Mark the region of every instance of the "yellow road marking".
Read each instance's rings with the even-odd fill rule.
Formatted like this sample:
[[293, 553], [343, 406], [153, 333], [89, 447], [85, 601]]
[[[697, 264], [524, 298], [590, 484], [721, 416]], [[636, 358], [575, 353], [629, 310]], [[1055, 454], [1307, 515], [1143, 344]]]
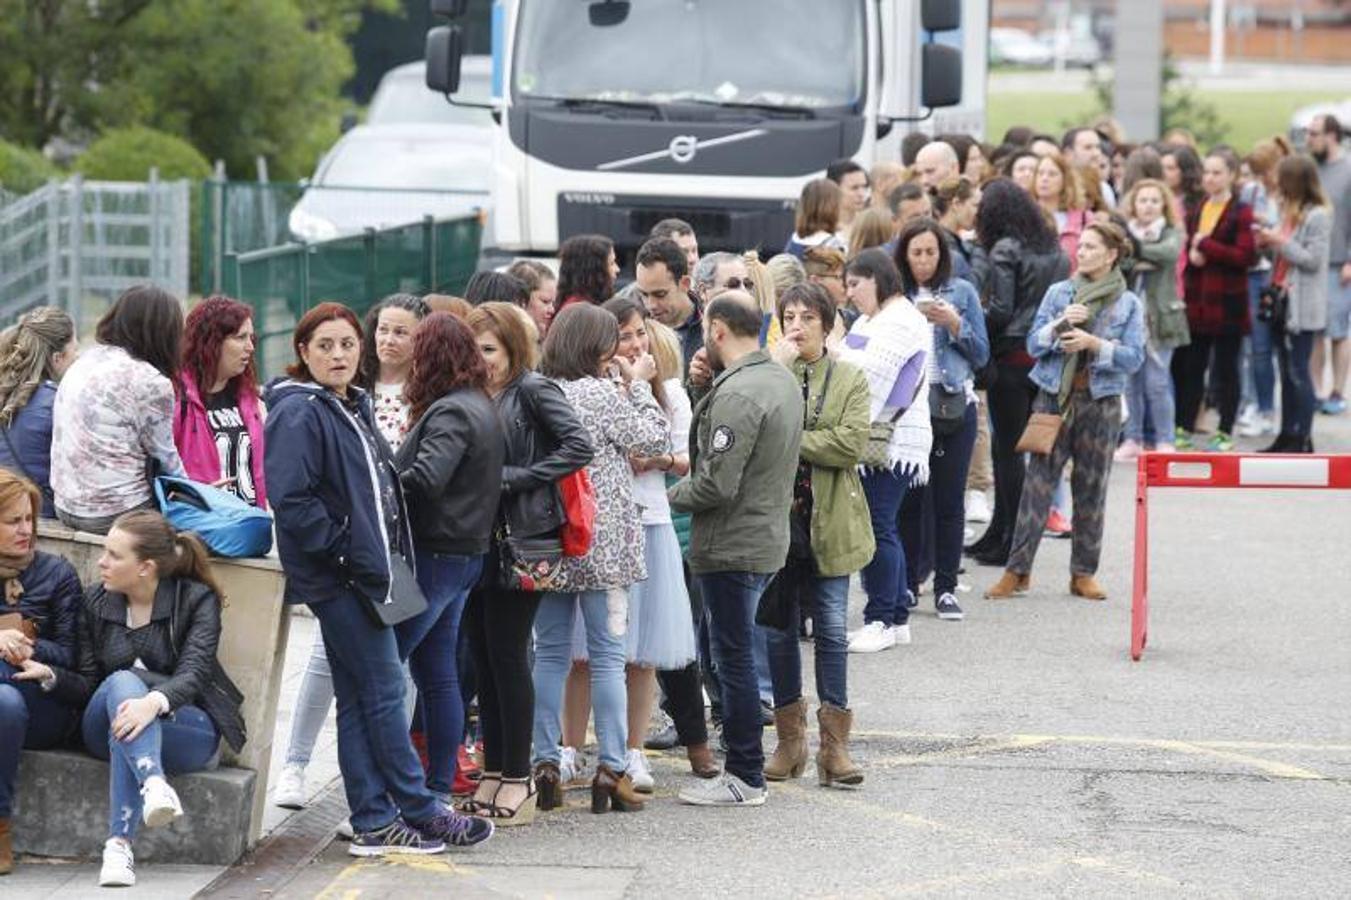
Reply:
[[316, 900], [356, 900], [361, 894], [361, 888], [345, 887], [344, 883], [364, 871], [379, 869], [402, 868], [440, 875], [469, 875], [475, 873], [472, 868], [453, 863], [443, 857], [406, 854], [394, 854], [389, 856], [359, 860], [347, 864], [316, 896]]

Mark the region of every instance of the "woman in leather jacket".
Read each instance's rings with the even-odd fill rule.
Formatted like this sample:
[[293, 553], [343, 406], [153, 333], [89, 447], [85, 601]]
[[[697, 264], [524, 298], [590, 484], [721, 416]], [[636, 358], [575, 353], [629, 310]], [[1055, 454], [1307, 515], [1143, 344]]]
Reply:
[[474, 308], [467, 319], [489, 370], [488, 388], [503, 424], [506, 444], [495, 538], [484, 566], [485, 576], [469, 598], [463, 621], [473, 655], [478, 680], [479, 714], [484, 750], [484, 775], [467, 809], [495, 820], [500, 825], [525, 824], [533, 818], [535, 789], [530, 777], [534, 692], [528, 653], [531, 632], [542, 593], [511, 590], [499, 586], [500, 540], [506, 534], [524, 537], [556, 536], [565, 518], [556, 484], [557, 480], [589, 464], [594, 454], [590, 437], [557, 384], [534, 372], [538, 346], [531, 324], [521, 309], [509, 303], [489, 302]]
[[120, 515], [112, 525], [98, 563], [101, 583], [87, 591], [81, 608], [77, 659], [72, 667], [27, 660], [16, 679], [36, 681], [59, 700], [75, 708], [83, 707], [82, 732], [87, 751], [110, 762], [109, 838], [104, 847], [101, 886], [132, 886], [135, 880], [131, 843], [142, 820], [149, 828], [166, 825], [184, 814], [179, 799], [164, 775], [202, 770], [214, 766], [221, 737], [237, 751], [246, 738], [240, 707], [243, 697], [216, 660], [221, 630], [222, 595], [214, 579], [206, 549], [194, 535], [177, 533], [158, 512], [140, 510]]
[[992, 449], [996, 499], [991, 521], [984, 535], [966, 550], [977, 562], [988, 565], [1004, 565], [1009, 553], [1024, 476], [1024, 460], [1015, 448], [1028, 420], [1037, 390], [1028, 377], [1035, 363], [1024, 346], [1030, 327], [1048, 287], [1068, 277], [1070, 264], [1035, 200], [1011, 180], [1000, 178], [985, 186], [976, 221], [978, 243], [986, 251], [987, 271], [978, 279], [985, 285], [984, 302], [994, 372], [987, 391], [994, 434]]

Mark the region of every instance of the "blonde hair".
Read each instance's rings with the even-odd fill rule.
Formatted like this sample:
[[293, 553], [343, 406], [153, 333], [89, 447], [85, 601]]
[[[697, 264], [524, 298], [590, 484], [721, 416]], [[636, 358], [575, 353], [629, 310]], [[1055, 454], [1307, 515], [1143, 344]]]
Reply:
[[54, 357], [62, 351], [75, 336], [74, 322], [65, 311], [56, 307], [44, 306], [28, 311], [12, 326], [0, 333], [0, 425], [11, 426], [15, 415], [24, 408], [43, 380], [55, 380]]
[[657, 365], [657, 376], [660, 381], [667, 381], [673, 379], [683, 379], [683, 360], [680, 342], [674, 330], [653, 318], [648, 318], [645, 323], [649, 337], [651, 353]]
[[753, 250], [744, 252], [742, 258], [747, 268], [748, 274], [754, 285], [753, 294], [761, 313], [773, 313], [776, 307], [776, 293], [773, 281], [766, 266], [761, 262], [757, 253]]
[[[1081, 183], [1074, 171], [1059, 155], [1048, 155], [1040, 158], [1037, 164], [1037, 171], [1045, 164], [1049, 163], [1055, 166], [1062, 176], [1062, 187], [1057, 201], [1060, 211], [1069, 211], [1083, 208], [1084, 203], [1081, 188]], [[1036, 177], [1034, 173], [1034, 191]]]
[[444, 312], [464, 321], [473, 307], [468, 301], [454, 295], [438, 294], [427, 294], [422, 298], [432, 312]]
[[807, 278], [805, 270], [801, 260], [792, 254], [782, 253], [770, 258], [766, 265], [766, 270], [774, 284], [776, 296], [781, 296], [791, 286], [805, 282]]
[[0, 512], [16, 499], [27, 498], [31, 505], [34, 522], [40, 517], [42, 508], [42, 495], [40, 489], [28, 479], [6, 468], [0, 468]]
[[1166, 183], [1159, 179], [1145, 178], [1136, 182], [1128, 192], [1123, 203], [1123, 211], [1128, 219], [1135, 219], [1135, 200], [1140, 191], [1144, 189], [1154, 189], [1159, 191], [1163, 202], [1163, 216], [1167, 226], [1178, 227], [1175, 209], [1175, 196]]
[[894, 230], [892, 216], [889, 208], [873, 206], [865, 210], [856, 217], [850, 230], [848, 253], [849, 258], [855, 257], [865, 249], [881, 246], [891, 240]]

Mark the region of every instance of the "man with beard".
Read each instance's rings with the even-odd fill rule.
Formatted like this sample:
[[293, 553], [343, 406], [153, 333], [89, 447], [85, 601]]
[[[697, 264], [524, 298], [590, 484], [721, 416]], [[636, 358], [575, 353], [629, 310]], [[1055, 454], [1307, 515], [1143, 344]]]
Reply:
[[688, 560], [702, 594], [709, 625], [713, 659], [721, 686], [726, 764], [722, 777], [680, 791], [681, 801], [702, 806], [751, 806], [763, 804], [766, 796], [762, 743], [763, 722], [753, 654], [755, 611], [768, 580], [785, 564], [789, 543], [789, 515], [803, 423], [803, 401], [795, 377], [758, 345], [762, 317], [752, 296], [731, 290], [709, 303], [704, 312], [705, 354], [715, 376], [709, 391], [693, 412], [690, 475], [668, 491], [673, 510], [692, 513], [691, 543]]
[[[1344, 392], [1351, 363], [1351, 286], [1351, 163], [1342, 146], [1343, 126], [1333, 115], [1325, 114], [1314, 118], [1306, 132], [1308, 148], [1318, 165], [1319, 178], [1325, 195], [1333, 206], [1333, 226], [1329, 257], [1328, 322], [1326, 335], [1331, 344], [1332, 380], [1328, 394], [1321, 407], [1324, 414], [1340, 414], [1347, 409]], [[1315, 340], [1311, 363], [1315, 391], [1322, 387], [1327, 345], [1321, 338]]]

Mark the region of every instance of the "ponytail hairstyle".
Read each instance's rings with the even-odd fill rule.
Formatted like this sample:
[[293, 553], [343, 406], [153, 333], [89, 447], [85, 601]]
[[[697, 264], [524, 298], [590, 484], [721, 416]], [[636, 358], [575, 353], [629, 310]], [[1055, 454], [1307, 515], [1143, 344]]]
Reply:
[[57, 379], [54, 360], [69, 344], [75, 335], [74, 323], [66, 312], [56, 307], [44, 306], [26, 312], [16, 324], [0, 332], [0, 426], [9, 427], [17, 413], [24, 408], [42, 381]]
[[139, 560], [155, 563], [160, 578], [180, 578], [197, 581], [207, 586], [218, 598], [222, 606], [226, 606], [226, 597], [214, 576], [207, 548], [195, 534], [176, 531], [160, 513], [150, 510], [134, 510], [118, 517], [113, 523], [110, 530], [120, 530], [132, 537], [132, 551]]

